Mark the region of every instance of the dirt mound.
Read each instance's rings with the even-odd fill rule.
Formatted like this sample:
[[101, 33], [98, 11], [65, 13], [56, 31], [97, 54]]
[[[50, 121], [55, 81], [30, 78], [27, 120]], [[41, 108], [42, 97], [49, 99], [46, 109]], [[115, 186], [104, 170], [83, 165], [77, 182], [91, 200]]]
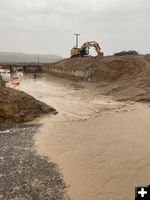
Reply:
[[2, 87], [0, 90], [0, 123], [18, 123], [30, 121], [39, 116], [43, 114], [52, 112], [56, 112], [57, 111], [53, 108], [37, 100], [31, 96], [23, 92], [15, 90], [10, 88]]
[[0, 90], [4, 85], [4, 83], [1, 76], [0, 77]]
[[[135, 56], [131, 55], [128, 56], [109, 56], [101, 58], [102, 57], [95, 57], [77, 58], [65, 59], [56, 63], [50, 66], [51, 68], [56, 69], [62, 72], [62, 76], [69, 73], [67, 71], [80, 71], [86, 74], [87, 68], [90, 72], [90, 80], [99, 83], [99, 90], [106, 94], [115, 96], [116, 99], [122, 100], [149, 101], [150, 99], [150, 55], [137, 55]], [[83, 81], [84, 79], [86, 77], [83, 77]]]

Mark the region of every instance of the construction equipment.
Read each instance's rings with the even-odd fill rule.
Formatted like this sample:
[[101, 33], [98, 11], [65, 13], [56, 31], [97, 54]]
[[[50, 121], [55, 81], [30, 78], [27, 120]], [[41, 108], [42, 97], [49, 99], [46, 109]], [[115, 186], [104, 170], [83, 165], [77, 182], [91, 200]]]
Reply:
[[76, 57], [80, 57], [89, 56], [89, 51], [90, 47], [94, 47], [98, 55], [103, 56], [103, 52], [102, 54], [101, 49], [98, 43], [94, 41], [90, 41], [92, 42], [86, 42], [80, 47], [82, 48], [73, 47], [71, 50], [71, 58]]

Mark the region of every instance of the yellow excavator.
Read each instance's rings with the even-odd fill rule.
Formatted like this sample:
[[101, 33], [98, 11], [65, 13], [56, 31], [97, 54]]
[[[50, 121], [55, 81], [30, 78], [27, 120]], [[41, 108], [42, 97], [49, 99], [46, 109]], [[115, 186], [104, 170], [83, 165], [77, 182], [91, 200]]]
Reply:
[[90, 47], [94, 47], [98, 55], [103, 56], [103, 52], [102, 54], [101, 49], [99, 45], [96, 41], [93, 41], [89, 42], [85, 42], [81, 47], [81, 48], [74, 47], [72, 48], [70, 54], [71, 52], [71, 58], [76, 57], [80, 57], [89, 56], [89, 51]]

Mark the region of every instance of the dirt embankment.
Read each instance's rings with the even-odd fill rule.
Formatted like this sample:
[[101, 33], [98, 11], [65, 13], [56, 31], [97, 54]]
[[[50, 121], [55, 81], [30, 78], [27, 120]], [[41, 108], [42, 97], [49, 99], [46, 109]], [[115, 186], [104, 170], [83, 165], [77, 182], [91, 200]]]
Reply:
[[[74, 58], [70, 59], [65, 59], [56, 63], [50, 65], [49, 70], [61, 76], [79, 79], [82, 80], [88, 80], [96, 82], [99, 84], [99, 88], [101, 93], [114, 96], [116, 99], [121, 100], [147, 101], [150, 101], [150, 55], [140, 55], [138, 56], [109, 56], [101, 58], [99, 57]], [[76, 72], [82, 72], [80, 73], [74, 73]], [[79, 78], [78, 75], [82, 75]], [[86, 72], [89, 71], [89, 73]]]
[[23, 92], [12, 89], [11, 88], [1, 87], [0, 90], [0, 123], [19, 123], [24, 122], [31, 121], [35, 118], [47, 113], [53, 113], [57, 111], [53, 108], [37, 100], [31, 96]]

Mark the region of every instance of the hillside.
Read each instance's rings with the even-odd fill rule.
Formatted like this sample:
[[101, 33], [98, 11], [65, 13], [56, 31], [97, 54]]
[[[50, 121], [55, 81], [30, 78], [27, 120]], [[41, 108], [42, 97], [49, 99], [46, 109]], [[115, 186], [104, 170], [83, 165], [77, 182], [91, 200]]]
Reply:
[[[113, 97], [118, 100], [125, 100], [146, 101], [150, 101], [150, 55], [124, 56], [113, 56], [99, 57], [73, 58], [65, 59], [53, 64], [50, 64], [48, 70], [52, 73], [64, 77], [68, 77], [73, 78], [77, 80], [88, 80], [88, 79], [92, 82], [96, 82], [98, 86], [99, 92], [102, 94], [114, 96]], [[87, 69], [89, 70], [90, 74], [88, 78], [86, 77]]]
[[0, 52], [0, 63], [29, 63], [33, 62], [38, 63], [38, 58], [40, 63], [49, 63], [58, 61], [62, 59], [62, 57], [56, 55], [48, 54], [31, 54], [21, 53], [5, 52]]

